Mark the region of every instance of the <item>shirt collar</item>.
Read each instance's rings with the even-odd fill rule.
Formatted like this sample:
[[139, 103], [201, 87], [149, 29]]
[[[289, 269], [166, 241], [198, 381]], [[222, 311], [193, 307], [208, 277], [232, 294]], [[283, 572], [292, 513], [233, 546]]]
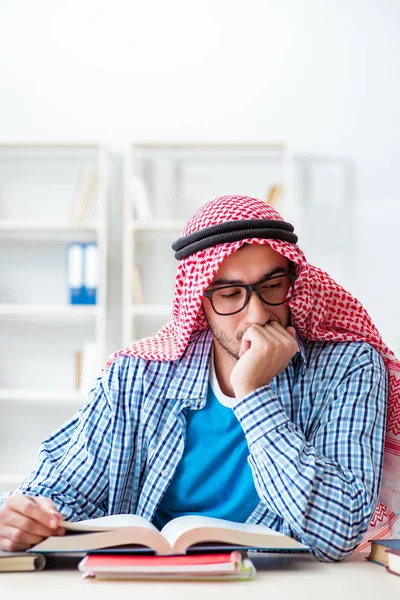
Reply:
[[306, 344], [305, 340], [301, 334], [296, 330], [296, 340], [298, 344], [298, 354], [299, 354], [303, 364], [305, 366], [306, 362], [306, 358], [305, 345]]
[[209, 378], [210, 357], [213, 338], [211, 330], [207, 329], [191, 335], [188, 346], [183, 356], [176, 361], [177, 371], [167, 390], [166, 398], [176, 398], [187, 401], [186, 405], [192, 408], [201, 408], [204, 406], [207, 394]]

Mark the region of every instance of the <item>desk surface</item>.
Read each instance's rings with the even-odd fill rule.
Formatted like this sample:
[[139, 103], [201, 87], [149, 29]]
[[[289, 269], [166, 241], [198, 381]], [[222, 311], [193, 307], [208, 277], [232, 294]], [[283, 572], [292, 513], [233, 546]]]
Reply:
[[231, 600], [244, 600], [250, 597], [277, 600], [357, 600], [361, 597], [365, 600], [384, 600], [384, 598], [400, 598], [400, 577], [389, 574], [383, 567], [369, 562], [362, 556], [355, 554], [348, 559], [338, 563], [321, 563], [309, 555], [258, 555], [252, 558], [257, 568], [257, 578], [250, 582], [173, 582], [97, 581], [89, 579], [83, 580], [80, 573], [75, 569], [55, 569], [32, 573], [0, 573], [0, 595], [3, 600], [25, 598], [32, 600], [79, 600], [83, 598], [87, 600], [132, 600], [136, 598], [168, 600], [206, 600], [222, 600], [227, 596]]

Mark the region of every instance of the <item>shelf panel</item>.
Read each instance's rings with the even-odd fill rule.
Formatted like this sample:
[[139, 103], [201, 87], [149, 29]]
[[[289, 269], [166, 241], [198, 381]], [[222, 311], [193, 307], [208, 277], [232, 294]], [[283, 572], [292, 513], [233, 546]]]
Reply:
[[138, 141], [131, 145], [134, 150], [146, 149], [150, 150], [172, 150], [176, 149], [191, 150], [201, 150], [205, 149], [210, 150], [221, 149], [225, 150], [246, 149], [282, 149], [286, 148], [287, 143], [279, 140], [269, 142], [257, 141], [244, 141], [236, 140], [226, 141], [222, 140], [206, 141], [184, 141], [180, 142], [164, 141], [150, 140], [148, 141]]
[[51, 221], [39, 221], [7, 220], [0, 220], [0, 232], [16, 232], [20, 231], [43, 232], [98, 232], [99, 227], [97, 222], [87, 223], [75, 223]]
[[34, 317], [38, 316], [52, 318], [57, 317], [61, 319], [70, 319], [95, 318], [100, 316], [103, 311], [99, 306], [93, 305], [68, 305], [14, 304], [0, 304], [0, 316], [13, 316]]
[[171, 316], [172, 306], [168, 305], [155, 305], [137, 304], [131, 306], [131, 312], [132, 316], [145, 316], [150, 315], [148, 316], [156, 315], [167, 316]]
[[15, 401], [27, 403], [44, 404], [56, 404], [63, 403], [77, 405], [83, 405], [86, 395], [76, 390], [48, 390], [26, 389], [0, 389], [0, 401]]
[[184, 227], [185, 222], [180, 220], [162, 220], [150, 222], [142, 222], [138, 220], [132, 220], [130, 224], [130, 229], [133, 231], [167, 231], [171, 230], [175, 231], [179, 231]]
[[5, 141], [0, 143], [0, 149], [43, 149], [41, 148], [53, 150], [55, 149], [68, 150], [75, 149], [79, 150], [84, 149], [98, 150], [102, 145], [100, 142], [90, 140], [85, 142], [77, 141], [76, 142], [70, 141], [59, 141], [53, 142], [33, 141], [27, 140], [25, 141]]

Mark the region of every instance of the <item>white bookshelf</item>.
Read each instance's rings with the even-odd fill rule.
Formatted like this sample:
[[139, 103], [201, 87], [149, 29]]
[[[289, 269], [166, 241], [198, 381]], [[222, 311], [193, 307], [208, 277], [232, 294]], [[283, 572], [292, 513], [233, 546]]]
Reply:
[[358, 230], [356, 220], [356, 197], [355, 182], [356, 176], [354, 162], [346, 157], [303, 154], [294, 154], [293, 159], [293, 200], [297, 210], [293, 223], [299, 238], [299, 244], [309, 261], [325, 270], [347, 289], [351, 291], [357, 276], [356, 267], [357, 258], [356, 253]]
[[93, 306], [75, 305], [77, 306], [67, 305], [28, 304], [9, 303], [11, 304], [0, 304], [0, 316], [10, 316], [31, 317], [44, 316], [48, 318], [56, 317], [62, 319], [75, 320], [85, 318], [98, 318], [104, 321], [104, 308]]
[[[286, 142], [189, 142], [185, 143], [148, 141], [134, 143], [127, 152], [124, 173], [123, 307], [123, 344], [127, 345], [140, 338], [155, 334], [159, 328], [171, 318], [175, 274], [178, 265], [171, 247], [172, 242], [178, 238], [185, 222], [192, 212], [205, 202], [220, 195], [233, 194], [244, 194], [266, 199], [272, 185], [281, 185], [283, 190], [281, 198], [285, 216], [292, 213], [291, 179], [292, 175], [291, 156]], [[140, 187], [131, 185], [135, 178], [141, 181]]]
[[163, 305], [149, 304], [148, 305], [144, 304], [131, 304], [131, 315], [144, 316], [159, 315], [167, 318], [170, 314], [173, 307], [167, 304]]
[[134, 220], [129, 223], [129, 227], [133, 234], [136, 231], [172, 231], [176, 232], [177, 228], [179, 230], [183, 228], [185, 222], [178, 220], [164, 220], [156, 221], [149, 223]]
[[15, 402], [41, 404], [46, 404], [56, 402], [70, 404], [76, 408], [81, 406], [85, 399], [85, 395], [78, 390], [56, 390], [8, 389], [0, 389], [0, 401], [5, 403], [10, 401]]
[[[85, 402], [86, 392], [77, 388], [75, 356], [89, 340], [95, 347], [97, 376], [105, 360], [107, 261], [107, 212], [109, 185], [109, 157], [107, 149], [99, 143], [59, 143], [55, 144], [39, 143], [2, 143], [0, 147], [0, 253], [2, 257], [2, 279], [0, 285], [0, 350], [4, 358], [0, 367], [0, 403], [2, 407], [2, 421], [0, 425], [0, 489], [14, 488], [29, 471], [34, 461], [40, 442], [77, 411]], [[68, 294], [66, 248], [71, 241], [96, 242], [98, 249], [98, 284], [96, 305], [70, 305]], [[82, 186], [82, 182], [89, 171], [97, 176], [90, 209], [82, 219], [71, 216], [71, 209]]]

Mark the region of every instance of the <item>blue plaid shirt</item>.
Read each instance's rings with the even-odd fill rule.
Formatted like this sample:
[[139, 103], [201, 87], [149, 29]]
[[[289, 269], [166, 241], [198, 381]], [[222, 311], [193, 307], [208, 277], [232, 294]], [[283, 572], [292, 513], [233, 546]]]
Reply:
[[[249, 461], [260, 502], [248, 519], [248, 523], [259, 523], [295, 537], [311, 547], [313, 553], [321, 560], [338, 560], [351, 553], [364, 534], [376, 505], [381, 476], [386, 409], [387, 377], [381, 356], [367, 343], [298, 342], [299, 351], [285, 370], [268, 385], [256, 390], [238, 402], [233, 409], [243, 429], [249, 449]], [[76, 415], [42, 443], [35, 467], [20, 487], [19, 492], [50, 497], [66, 520], [77, 520], [121, 513], [136, 513], [151, 521], [182, 456], [185, 442], [186, 409], [199, 410], [206, 404], [212, 336], [207, 330], [193, 335], [183, 358], [170, 362], [149, 361], [125, 356], [119, 357], [97, 381], [86, 403]]]

